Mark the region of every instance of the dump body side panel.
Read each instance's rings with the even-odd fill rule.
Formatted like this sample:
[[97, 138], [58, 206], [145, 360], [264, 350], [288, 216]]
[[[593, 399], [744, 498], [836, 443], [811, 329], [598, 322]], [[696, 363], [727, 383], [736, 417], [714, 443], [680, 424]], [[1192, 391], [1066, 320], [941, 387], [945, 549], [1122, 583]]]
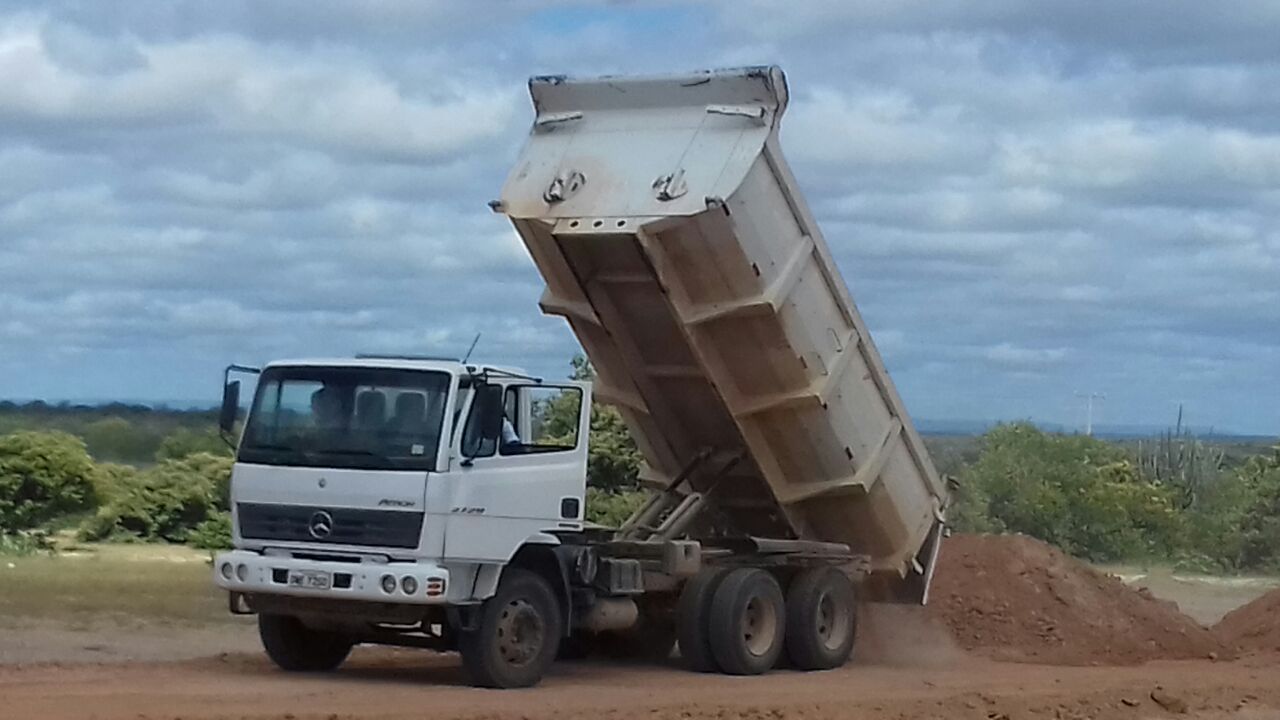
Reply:
[[670, 78], [538, 81], [530, 84], [540, 116], [498, 207], [510, 216], [548, 284], [543, 310], [566, 317], [598, 371], [597, 397], [619, 407], [642, 448], [648, 480], [663, 485], [703, 448], [747, 456], [727, 477], [692, 478], [695, 489], [709, 491], [718, 516], [699, 532], [743, 533], [844, 543], [871, 558], [873, 572], [890, 579], [922, 574], [927, 579], [928, 542], [945, 506], [946, 493], [777, 145], [777, 124], [786, 104], [785, 80], [775, 67]]

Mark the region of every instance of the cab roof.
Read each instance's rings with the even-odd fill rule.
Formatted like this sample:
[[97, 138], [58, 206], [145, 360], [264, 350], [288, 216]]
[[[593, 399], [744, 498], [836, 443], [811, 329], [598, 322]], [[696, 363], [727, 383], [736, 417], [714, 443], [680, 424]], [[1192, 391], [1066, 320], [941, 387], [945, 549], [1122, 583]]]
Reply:
[[465, 364], [455, 359], [402, 356], [375, 356], [369, 355], [352, 357], [283, 359], [269, 362], [263, 369], [283, 367], [337, 367], [394, 369], [447, 372], [452, 374], [479, 373], [488, 370], [504, 374], [531, 377], [526, 371], [517, 367], [478, 362], [469, 362]]

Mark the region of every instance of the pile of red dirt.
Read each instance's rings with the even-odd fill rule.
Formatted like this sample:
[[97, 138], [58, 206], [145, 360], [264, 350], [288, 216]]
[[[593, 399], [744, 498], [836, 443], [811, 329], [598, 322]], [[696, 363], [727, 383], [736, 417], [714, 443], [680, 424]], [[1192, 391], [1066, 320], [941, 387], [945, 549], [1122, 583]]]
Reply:
[[1156, 659], [1224, 657], [1231, 651], [1214, 633], [1180, 612], [1175, 604], [1158, 600], [1144, 590], [1136, 590], [1038, 540], [1018, 535], [957, 535], [945, 540], [930, 599], [930, 614], [949, 627], [960, 647], [1000, 660], [1071, 665], [1133, 664]]
[[1214, 631], [1228, 646], [1246, 651], [1280, 651], [1280, 589], [1276, 589], [1229, 613], [1214, 627]]

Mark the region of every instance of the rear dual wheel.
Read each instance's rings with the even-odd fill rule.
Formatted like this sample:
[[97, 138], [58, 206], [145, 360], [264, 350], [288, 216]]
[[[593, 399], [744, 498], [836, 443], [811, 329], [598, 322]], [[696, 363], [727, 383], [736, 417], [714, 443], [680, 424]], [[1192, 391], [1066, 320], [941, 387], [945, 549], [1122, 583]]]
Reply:
[[782, 590], [773, 575], [763, 570], [750, 568], [740, 568], [730, 572], [715, 591], [712, 601], [708, 637], [713, 655], [720, 669], [725, 673], [737, 675], [751, 675], [760, 674], [774, 667], [783, 651], [786, 622], [786, 610]]
[[757, 568], [708, 568], [685, 584], [676, 612], [680, 651], [686, 665], [697, 671], [746, 675], [763, 673], [777, 665], [785, 648], [787, 658], [796, 669], [814, 670], [838, 667], [850, 658], [856, 635], [856, 596], [850, 578], [832, 567], [803, 570], [794, 577], [785, 596], [773, 574]]
[[787, 612], [786, 645], [788, 657], [796, 668], [802, 670], [829, 669], [843, 665], [850, 657], [856, 640], [857, 618], [856, 596], [853, 584], [847, 575], [832, 567], [804, 570], [794, 578], [787, 592]]
[[731, 569], [722, 567], [707, 567], [686, 582], [679, 598], [676, 610], [676, 625], [679, 653], [684, 663], [689, 669], [699, 672], [714, 672], [720, 670], [712, 652], [709, 636], [709, 628], [712, 604], [716, 591]]

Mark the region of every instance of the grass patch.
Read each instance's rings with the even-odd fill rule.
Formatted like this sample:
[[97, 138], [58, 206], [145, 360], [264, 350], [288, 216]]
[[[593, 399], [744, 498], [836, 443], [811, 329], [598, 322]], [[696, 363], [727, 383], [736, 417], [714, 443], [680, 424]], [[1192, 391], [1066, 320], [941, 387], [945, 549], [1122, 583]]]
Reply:
[[58, 555], [41, 554], [22, 557], [0, 557], [0, 624], [14, 626], [28, 619], [52, 620], [79, 628], [101, 623], [124, 624], [210, 624], [230, 621], [224, 592], [213, 586], [207, 554], [179, 546], [139, 544], [127, 545], [86, 544]]

